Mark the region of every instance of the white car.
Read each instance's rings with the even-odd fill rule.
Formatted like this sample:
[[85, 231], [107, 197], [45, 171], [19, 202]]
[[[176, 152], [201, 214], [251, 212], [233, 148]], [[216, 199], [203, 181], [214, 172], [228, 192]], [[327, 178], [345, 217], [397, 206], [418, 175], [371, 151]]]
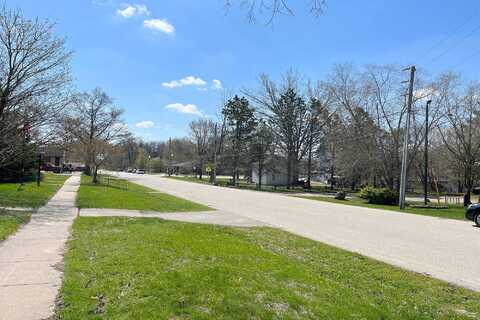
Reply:
[[136, 172], [138, 174], [145, 174], [145, 170], [141, 169], [137, 169]]

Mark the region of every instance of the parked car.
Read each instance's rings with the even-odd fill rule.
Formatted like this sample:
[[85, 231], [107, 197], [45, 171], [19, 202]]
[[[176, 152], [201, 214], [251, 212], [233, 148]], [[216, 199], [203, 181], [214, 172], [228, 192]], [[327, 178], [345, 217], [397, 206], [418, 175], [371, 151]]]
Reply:
[[55, 166], [49, 163], [45, 163], [41, 166], [41, 170], [46, 172], [61, 173], [62, 171], [62, 167], [58, 166]]
[[466, 216], [467, 219], [472, 221], [476, 223], [476, 225], [480, 227], [480, 203], [475, 203], [477, 204], [472, 204], [467, 207], [465, 216]]
[[145, 174], [145, 170], [143, 169], [137, 169], [136, 172], [138, 174]]

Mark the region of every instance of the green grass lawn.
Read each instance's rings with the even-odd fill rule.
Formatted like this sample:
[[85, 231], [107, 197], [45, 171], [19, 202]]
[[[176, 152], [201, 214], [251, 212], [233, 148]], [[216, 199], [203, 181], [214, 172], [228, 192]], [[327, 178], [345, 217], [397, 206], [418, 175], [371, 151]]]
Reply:
[[384, 205], [368, 204], [365, 200], [361, 199], [356, 199], [339, 200], [329, 197], [315, 196], [310, 197], [300, 197], [302, 198], [319, 201], [329, 202], [347, 205], [357, 206], [364, 207], [396, 211], [414, 214], [445, 218], [461, 220], [465, 220], [465, 211], [464, 207], [460, 206], [451, 206], [447, 209], [419, 208], [416, 208], [407, 206], [404, 210], [400, 210], [398, 206], [388, 205]]
[[418, 274], [402, 270], [365, 257], [271, 228], [235, 228], [165, 221], [157, 219], [97, 218], [76, 218], [65, 258], [65, 272], [58, 315], [60, 319], [269, 319], [478, 319], [480, 315], [480, 294]]
[[7, 237], [16, 232], [21, 225], [27, 223], [30, 219], [31, 212], [16, 212], [10, 211], [0, 210], [0, 241], [5, 240]]
[[37, 208], [45, 205], [48, 201], [58, 190], [69, 176], [50, 173], [47, 173], [43, 175], [40, 188], [38, 187], [35, 181], [28, 182], [21, 186], [17, 183], [0, 183], [0, 207], [20, 207]]
[[92, 184], [90, 177], [84, 175], [81, 179], [81, 185], [77, 197], [76, 203], [78, 208], [102, 208], [123, 209], [149, 211], [168, 212], [208, 211], [212, 209], [205, 206], [186, 200], [162, 193], [159, 193], [152, 189], [120, 179], [111, 179], [107, 177], [101, 177], [99, 184]]

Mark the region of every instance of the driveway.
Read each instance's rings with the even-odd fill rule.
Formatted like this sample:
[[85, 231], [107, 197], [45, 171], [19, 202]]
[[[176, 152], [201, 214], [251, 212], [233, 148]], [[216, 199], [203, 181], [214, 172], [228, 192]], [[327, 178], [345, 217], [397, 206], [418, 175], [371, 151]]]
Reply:
[[233, 189], [186, 182], [150, 175], [140, 175], [120, 173], [120, 177], [170, 194], [204, 204], [219, 210], [259, 221], [278, 228], [315, 240], [351, 251], [403, 268], [432, 276], [480, 292], [480, 229], [475, 227], [469, 222], [423, 216], [316, 201], [269, 193]]

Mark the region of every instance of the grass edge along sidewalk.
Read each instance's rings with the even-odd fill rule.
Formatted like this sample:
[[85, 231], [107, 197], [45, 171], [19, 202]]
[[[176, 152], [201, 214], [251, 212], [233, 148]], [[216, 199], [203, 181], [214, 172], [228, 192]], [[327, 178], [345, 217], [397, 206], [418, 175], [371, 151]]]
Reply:
[[49, 173], [43, 173], [40, 187], [37, 187], [36, 181], [29, 181], [22, 186], [17, 183], [0, 183], [0, 207], [17, 207], [38, 208], [45, 205], [50, 199], [60, 188], [71, 175], [64, 175]]
[[480, 317], [480, 294], [419, 274], [407, 271], [343, 250], [272, 228], [236, 228], [175, 222], [158, 219], [96, 218], [78, 217], [74, 224], [72, 240], [68, 242], [65, 260], [65, 274], [58, 313], [59, 318], [67, 320], [108, 318], [113, 319], [308, 319], [475, 319]]
[[29, 222], [31, 216], [31, 212], [20, 212], [16, 211], [0, 210], [0, 242], [7, 239], [11, 235], [15, 233], [21, 226]]
[[391, 205], [386, 205], [368, 204], [365, 200], [361, 199], [353, 199], [339, 200], [332, 197], [318, 196], [296, 196], [296, 197], [310, 200], [327, 202], [345, 205], [362, 207], [399, 212], [404, 213], [412, 214], [429, 216], [441, 218], [460, 220], [465, 220], [465, 208], [460, 206], [451, 206], [447, 209], [421, 208], [411, 207], [407, 205], [405, 209], [401, 210], [397, 206]]
[[80, 188], [78, 192], [76, 203], [78, 208], [101, 208], [164, 212], [191, 212], [208, 211], [213, 210], [206, 206], [199, 204], [164, 193], [158, 192], [150, 188], [133, 183], [123, 179], [105, 176], [100, 176], [99, 183], [95, 184], [91, 184], [91, 177], [82, 174]]

